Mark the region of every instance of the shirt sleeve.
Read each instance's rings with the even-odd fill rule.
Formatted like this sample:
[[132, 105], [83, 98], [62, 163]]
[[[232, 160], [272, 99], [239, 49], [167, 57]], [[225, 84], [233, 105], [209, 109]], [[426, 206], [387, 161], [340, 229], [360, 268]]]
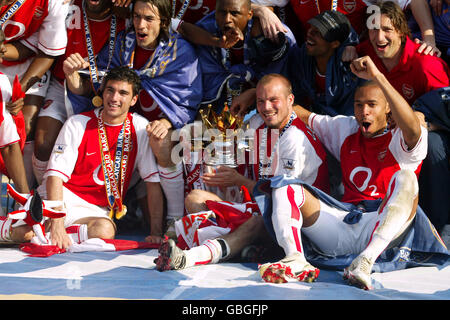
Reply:
[[78, 156], [78, 148], [83, 138], [86, 124], [89, 118], [82, 115], [77, 115], [69, 118], [64, 124], [60, 132], [56, 141], [49, 160], [47, 170], [44, 177], [53, 176], [59, 176], [65, 183], [69, 180], [74, 169]]
[[392, 139], [389, 148], [394, 157], [397, 161], [402, 169], [409, 169], [415, 171], [419, 165], [427, 155], [428, 141], [428, 133], [427, 129], [421, 126], [421, 135], [416, 145], [410, 151], [404, 141], [402, 131], [398, 128], [394, 129]]
[[448, 67], [443, 60], [437, 58], [433, 56], [427, 59], [425, 64], [427, 67], [422, 69], [424, 73], [425, 71], [427, 84], [426, 85], [426, 90], [427, 92], [441, 88], [446, 87], [450, 85], [449, 75], [449, 71]]
[[359, 127], [354, 117], [342, 116], [337, 116], [333, 117], [312, 113], [308, 120], [308, 124], [313, 131], [318, 137], [324, 146], [336, 159], [340, 160], [340, 150], [343, 143], [348, 136], [356, 132], [359, 128]]
[[10, 101], [12, 93], [12, 89], [9, 81], [6, 75], [0, 74], [0, 80], [1, 100], [2, 106], [3, 120], [0, 126], [0, 149], [8, 145], [16, 142], [20, 140], [20, 138], [17, 132], [17, 128], [11, 114], [7, 111], [5, 107], [7, 102]]
[[274, 175], [281, 175], [286, 174], [304, 181], [309, 184], [313, 184], [317, 177], [318, 170], [322, 163], [322, 161], [311, 144], [303, 131], [291, 126], [281, 138], [279, 146], [279, 156], [275, 158], [278, 163], [276, 166], [276, 170]]
[[44, 20], [39, 30], [39, 35], [38, 48], [43, 52], [51, 56], [58, 56], [64, 54], [67, 44], [67, 34], [65, 20], [69, 10], [69, 3], [64, 3], [64, 1], [58, 0], [49, 0], [48, 7], [48, 16]]
[[18, 142], [20, 138], [17, 132], [17, 128], [14, 121], [11, 116], [10, 113], [5, 110], [3, 110], [4, 118], [0, 126], [0, 148], [2, 148], [8, 145]]
[[146, 130], [146, 126], [148, 122], [146, 119], [134, 113], [133, 116], [133, 123], [136, 133], [138, 144], [138, 149], [136, 159], [136, 168], [139, 173], [141, 178], [146, 182], [159, 182], [160, 180], [158, 169], [156, 162], [155, 157], [152, 150], [150, 146], [149, 139]]

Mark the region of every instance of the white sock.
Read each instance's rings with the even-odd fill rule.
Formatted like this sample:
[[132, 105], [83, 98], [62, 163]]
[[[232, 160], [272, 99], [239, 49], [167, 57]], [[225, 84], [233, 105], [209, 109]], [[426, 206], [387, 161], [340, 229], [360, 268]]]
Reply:
[[379, 208], [379, 214], [381, 218], [375, 227], [372, 237], [367, 247], [361, 254], [367, 257], [370, 261], [374, 262], [396, 236], [400, 235], [408, 226], [408, 222], [413, 206], [414, 200], [418, 193], [418, 185], [416, 176], [412, 171], [406, 170], [400, 170], [392, 177], [386, 195], [387, 200], [384, 206]]
[[191, 267], [195, 265], [200, 265], [204, 264], [217, 263], [222, 259], [225, 259], [230, 253], [230, 249], [227, 243], [224, 239], [216, 239], [212, 240], [207, 240], [201, 245], [190, 249], [185, 251], [186, 255], [186, 267]]
[[5, 217], [0, 217], [0, 241], [11, 241], [10, 233], [11, 225], [13, 220], [9, 219]]
[[88, 238], [88, 231], [87, 224], [75, 224], [66, 228], [66, 230], [67, 234], [71, 237], [74, 243], [81, 243], [87, 240]]
[[33, 170], [32, 157], [34, 153], [34, 141], [27, 141], [24, 146], [23, 154], [23, 158], [25, 170], [26, 177], [29, 188], [31, 189], [35, 186], [36, 182], [36, 178], [35, 178]]
[[42, 161], [36, 158], [36, 157], [33, 152], [32, 158], [32, 162], [33, 172], [35, 177], [38, 184], [38, 185], [42, 184], [43, 178], [44, 175], [47, 168], [48, 161]]
[[182, 164], [180, 161], [175, 167], [165, 168], [158, 165], [158, 168], [160, 176], [160, 182], [161, 186], [166, 198], [167, 202], [167, 219], [176, 219], [181, 218], [184, 214], [184, 178], [183, 173]]
[[301, 230], [303, 219], [300, 209], [303, 205], [305, 200], [304, 191], [302, 185], [289, 185], [284, 187], [275, 189], [272, 192], [273, 209], [272, 216], [272, 222], [278, 243], [284, 250], [287, 257], [299, 252], [303, 254], [303, 249], [301, 239]]

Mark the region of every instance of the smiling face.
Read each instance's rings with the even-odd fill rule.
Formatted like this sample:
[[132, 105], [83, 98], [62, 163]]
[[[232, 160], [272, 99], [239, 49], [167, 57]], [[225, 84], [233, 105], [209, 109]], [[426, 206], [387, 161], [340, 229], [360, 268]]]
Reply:
[[390, 111], [387, 101], [381, 89], [375, 85], [368, 85], [366, 86], [360, 87], [356, 90], [354, 100], [354, 115], [360, 127], [360, 129], [364, 137], [369, 138], [373, 137], [383, 132], [387, 125], [387, 115]]
[[380, 28], [369, 29], [369, 38], [372, 45], [377, 55], [382, 59], [395, 59], [400, 56], [402, 45], [402, 40], [403, 34], [398, 31], [394, 26], [390, 18], [386, 14], [381, 14], [380, 21]]
[[292, 107], [294, 101], [294, 97], [288, 88], [286, 81], [282, 78], [273, 77], [266, 81], [261, 82], [256, 86], [257, 104], [257, 109], [260, 115], [267, 126], [272, 129], [282, 129], [287, 123], [293, 110]]
[[149, 2], [137, 1], [134, 6], [133, 13], [133, 23], [136, 34], [136, 38], [138, 46], [145, 49], [154, 49], [158, 44], [158, 40], [161, 29], [161, 21], [158, 8]]
[[317, 57], [324, 56], [330, 56], [333, 54], [336, 47], [340, 45], [338, 41], [328, 42], [325, 40], [317, 27], [311, 25], [307, 32], [305, 45], [306, 47], [306, 51], [309, 56]]
[[102, 113], [104, 122], [111, 124], [118, 124], [122, 123], [125, 119], [130, 108], [132, 106], [137, 102], [138, 96], [133, 94], [133, 86], [129, 82], [120, 80], [108, 80], [103, 91], [103, 113]]
[[250, 20], [253, 14], [249, 5], [246, 0], [220, 0], [216, 2], [216, 9], [215, 16], [217, 25], [223, 34], [232, 29], [238, 29], [243, 33], [247, 25], [248, 20]]

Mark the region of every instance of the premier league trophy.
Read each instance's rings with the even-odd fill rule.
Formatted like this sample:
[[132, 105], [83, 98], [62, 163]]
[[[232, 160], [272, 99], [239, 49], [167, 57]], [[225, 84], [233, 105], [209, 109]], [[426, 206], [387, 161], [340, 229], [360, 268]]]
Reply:
[[243, 119], [235, 117], [232, 115], [226, 103], [221, 113], [214, 112], [211, 104], [199, 110], [201, 117], [201, 124], [202, 130], [197, 130], [198, 134], [191, 135], [191, 158], [190, 164], [185, 165], [185, 173], [187, 177], [186, 182], [193, 188], [207, 190], [213, 192], [223, 199], [229, 201], [239, 201], [240, 196], [240, 187], [211, 187], [204, 185], [199, 177], [203, 173], [209, 173], [213, 172], [220, 166], [226, 166], [237, 169], [238, 165], [246, 162], [246, 154], [251, 148], [251, 142], [253, 135], [248, 132], [248, 123], [244, 123]]
[[248, 149], [248, 137], [244, 137], [244, 122], [242, 118], [234, 117], [231, 113], [226, 103], [221, 113], [216, 113], [210, 104], [204, 109], [199, 110], [203, 124], [207, 129], [204, 133], [203, 138], [204, 142], [211, 142], [204, 148], [203, 157], [205, 165], [211, 169], [221, 166], [226, 166], [235, 168], [240, 164], [244, 162], [243, 152]]

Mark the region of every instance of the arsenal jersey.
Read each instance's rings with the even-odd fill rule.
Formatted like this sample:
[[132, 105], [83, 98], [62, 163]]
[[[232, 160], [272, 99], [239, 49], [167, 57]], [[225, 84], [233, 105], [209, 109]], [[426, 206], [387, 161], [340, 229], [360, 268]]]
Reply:
[[[99, 206], [108, 206], [107, 202], [98, 129], [98, 120], [99, 108], [91, 111], [72, 116], [65, 123], [57, 139], [49, 161], [46, 176], [58, 176], [63, 179], [65, 187], [86, 201]], [[134, 170], [138, 170], [141, 178], [147, 182], [159, 182], [159, 175], [155, 159], [150, 146], [146, 130], [147, 120], [135, 113], [127, 115], [131, 121], [131, 142], [127, 166], [126, 176], [123, 189], [124, 197]], [[114, 162], [119, 133], [123, 125], [109, 125], [105, 122], [105, 126], [111, 157]]]
[[386, 132], [375, 137], [369, 138], [364, 137], [355, 118], [351, 117], [339, 116], [334, 117], [312, 114], [309, 118], [309, 125], [330, 152], [341, 162], [342, 180], [344, 187], [344, 193], [342, 201], [356, 204], [363, 200], [373, 200], [385, 197], [391, 178], [395, 172], [401, 169], [409, 169], [419, 175], [422, 162], [427, 152], [427, 130], [421, 126], [421, 136], [415, 147], [409, 150], [403, 139], [402, 131], [398, 128]]

